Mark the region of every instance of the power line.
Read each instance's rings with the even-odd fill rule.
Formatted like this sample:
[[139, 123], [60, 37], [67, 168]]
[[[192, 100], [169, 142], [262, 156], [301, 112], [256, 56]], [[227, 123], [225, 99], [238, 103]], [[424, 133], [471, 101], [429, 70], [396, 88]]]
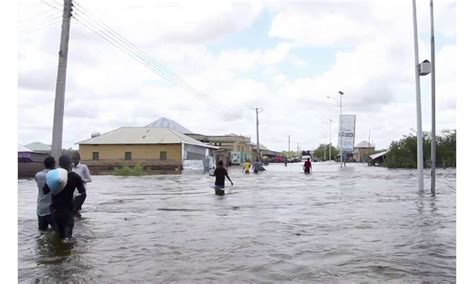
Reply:
[[147, 67], [151, 68], [167, 80], [172, 81], [175, 85], [179, 84], [178, 80], [169, 75], [165, 72], [158, 66], [149, 60], [139, 52], [127, 46], [124, 42], [119, 40], [114, 37], [110, 37], [109, 34], [101, 30], [97, 30], [89, 20], [85, 18], [81, 15], [76, 12], [73, 13], [73, 18], [83, 25], [91, 31], [102, 38], [121, 50], [125, 52], [130, 56], [135, 57], [142, 63], [144, 63]]
[[117, 38], [122, 41], [131, 48], [142, 53], [146, 58], [153, 62], [171, 76], [176, 78], [174, 79], [182, 80], [178, 75], [167, 68], [167, 67], [160, 63], [154, 58], [146, 53], [145, 51], [128, 40], [108, 25], [99, 19], [90, 12], [79, 3], [75, 3], [77, 7], [76, 11], [80, 12], [90, 19], [103, 29], [109, 32], [111, 36], [115, 36]]
[[178, 87], [178, 82], [171, 78], [170, 78], [159, 69], [157, 68], [151, 63], [138, 54], [136, 52], [132, 51], [121, 43], [114, 39], [112, 39], [102, 32], [97, 30], [92, 27], [89, 22], [82, 17], [76, 13], [73, 13], [73, 18], [84, 27], [91, 32], [95, 34], [116, 48], [125, 53], [130, 57], [140, 63], [144, 65], [148, 68], [162, 77], [174, 85]]
[[35, 22], [44, 21], [45, 19], [49, 19], [53, 16], [60, 16], [60, 15], [57, 11], [57, 9], [49, 8], [46, 9], [48, 10], [44, 10], [38, 13], [31, 15], [24, 19], [20, 19], [18, 23], [19, 26], [25, 26]]
[[163, 77], [168, 77], [164, 79], [175, 81], [174, 84], [183, 87], [196, 94], [203, 95], [207, 95], [195, 89], [188, 83], [176, 73], [174, 72], [151, 56], [141, 48], [137, 46], [128, 40], [112, 28], [102, 21], [96, 17], [79, 3], [74, 2], [76, 7], [75, 13], [79, 16], [85, 15], [82, 19], [83, 21], [87, 21], [86, 16], [89, 20], [88, 23], [93, 26], [98, 26], [103, 29], [97, 32], [101, 32], [105, 37], [112, 37], [115, 41], [120, 43], [123, 47], [134, 53], [149, 64], [151, 64], [157, 69], [159, 74]]
[[41, 1], [42, 3], [52, 8], [53, 9], [54, 9], [58, 10], [63, 11], [63, 9], [62, 4], [56, 3], [58, 2], [53, 1], [54, 3], [55, 4], [59, 6], [56, 6], [46, 1], [42, 0]]
[[47, 20], [49, 21], [44, 21], [40, 23], [36, 24], [32, 24], [18, 28], [18, 32], [22, 34], [26, 34], [34, 31], [38, 31], [43, 29], [45, 28], [49, 28], [54, 26], [61, 22], [62, 17], [59, 17], [59, 16], [52, 19]]
[[[183, 87], [194, 93], [201, 95], [208, 95], [200, 92], [195, 89], [177, 74], [148, 54], [143, 50], [128, 40], [105, 23], [96, 17], [79, 3], [73, 2], [74, 9], [71, 16], [86, 29], [98, 36], [116, 48], [120, 50], [136, 61], [148, 68], [161, 77], [174, 85], [174, 86]], [[52, 4], [41, 0], [47, 5], [56, 9], [61, 9]], [[55, 5], [62, 5], [54, 0], [51, 0]]]

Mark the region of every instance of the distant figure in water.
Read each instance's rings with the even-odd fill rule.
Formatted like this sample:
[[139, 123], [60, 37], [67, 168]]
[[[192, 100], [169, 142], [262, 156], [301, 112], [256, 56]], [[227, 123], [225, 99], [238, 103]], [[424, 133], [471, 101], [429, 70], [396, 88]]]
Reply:
[[53, 226], [50, 208], [51, 202], [51, 194], [47, 187], [45, 189], [46, 183], [46, 175], [50, 170], [55, 169], [56, 163], [54, 158], [49, 156], [44, 159], [44, 165], [45, 169], [35, 174], [35, 179], [38, 190], [37, 205], [38, 227], [39, 231], [46, 231], [48, 228], [48, 226]]
[[287, 166], [288, 159], [286, 157], [284, 160], [284, 165]]
[[309, 157], [305, 162], [304, 165], [304, 173], [309, 174], [311, 171], [312, 167], [311, 162]]
[[254, 173], [258, 173], [261, 169], [261, 164], [259, 160], [257, 159], [253, 162], [252, 166], [253, 170]]
[[[83, 182], [84, 186], [85, 189], [86, 187], [86, 183], [87, 183], [91, 182], [91, 178], [89, 170], [87, 166], [87, 165], [80, 163], [80, 155], [79, 153], [75, 153], [72, 157], [73, 165], [72, 171], [78, 174], [81, 178]], [[80, 211], [82, 210], [82, 206], [86, 198], [86, 193], [82, 194], [77, 194], [77, 190], [75, 193], [74, 200], [74, 213], [76, 217], [81, 217], [81, 215]]]
[[210, 176], [214, 176], [216, 177], [215, 182], [215, 194], [221, 196], [223, 196], [225, 193], [224, 189], [225, 185], [225, 178], [227, 177], [233, 187], [233, 183], [228, 174], [227, 170], [224, 168], [222, 159], [221, 161], [220, 159], [217, 164], [217, 168], [215, 169], [213, 174], [210, 174]]
[[244, 166], [243, 169], [246, 174], [249, 174], [250, 173], [251, 165], [250, 161], [247, 159], [245, 163], [244, 162]]

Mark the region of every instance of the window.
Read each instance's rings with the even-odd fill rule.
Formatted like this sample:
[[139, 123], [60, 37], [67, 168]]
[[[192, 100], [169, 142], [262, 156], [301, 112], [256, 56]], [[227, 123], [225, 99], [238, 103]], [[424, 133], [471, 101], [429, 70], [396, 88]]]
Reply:
[[132, 152], [125, 152], [125, 160], [132, 160]]
[[167, 152], [165, 151], [160, 151], [160, 160], [164, 161], [162, 160], [167, 160]]
[[92, 155], [92, 159], [95, 160], [99, 160], [99, 152], [93, 152]]

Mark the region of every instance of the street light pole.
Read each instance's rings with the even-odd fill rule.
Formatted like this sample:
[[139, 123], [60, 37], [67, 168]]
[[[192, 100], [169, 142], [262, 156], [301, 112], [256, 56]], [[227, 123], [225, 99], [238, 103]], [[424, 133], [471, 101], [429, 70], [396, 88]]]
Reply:
[[288, 135], [288, 148], [287, 159], [289, 157], [290, 151], [290, 139], [291, 135]]
[[432, 127], [431, 132], [431, 193], [434, 197], [435, 193], [435, 184], [436, 162], [436, 112], [435, 81], [435, 47], [434, 30], [433, 7], [433, 0], [430, 0], [430, 7], [431, 29], [431, 82], [432, 100], [431, 104], [432, 106], [432, 110], [431, 112], [432, 116], [431, 123]]
[[329, 160], [332, 160], [331, 151], [332, 146], [331, 143], [331, 131], [332, 123], [332, 119], [329, 119], [329, 123], [330, 121], [329, 126], [330, 124], [329, 131]]
[[423, 152], [422, 122], [421, 107], [420, 82], [420, 70], [418, 50], [417, 22], [416, 13], [416, 1], [414, 0], [412, 1], [413, 7], [413, 14], [414, 36], [415, 70], [416, 94], [416, 100], [417, 122], [417, 157], [418, 179], [418, 188], [421, 193], [424, 189], [423, 181], [424, 175]]
[[340, 157], [340, 166], [342, 169], [343, 165], [343, 160], [342, 143], [342, 95], [345, 94], [341, 91], [339, 91], [340, 97], [340, 126], [339, 137]]
[[260, 152], [259, 135], [259, 119], [258, 115], [260, 111], [261, 112], [264, 110], [261, 108], [257, 107], [255, 108], [256, 114], [256, 125], [257, 143], [257, 160], [259, 161], [261, 160], [260, 156]]

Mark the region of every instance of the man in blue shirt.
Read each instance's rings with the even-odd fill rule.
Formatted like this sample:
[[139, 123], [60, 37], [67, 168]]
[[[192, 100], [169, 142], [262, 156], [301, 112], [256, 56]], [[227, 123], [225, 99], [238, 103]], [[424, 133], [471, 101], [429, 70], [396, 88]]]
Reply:
[[51, 213], [50, 209], [51, 201], [51, 194], [48, 190], [44, 190], [46, 183], [46, 175], [50, 170], [55, 168], [56, 163], [53, 157], [48, 157], [44, 159], [44, 165], [45, 169], [35, 174], [35, 179], [38, 190], [37, 205], [38, 227], [40, 231], [46, 231], [49, 225], [53, 226], [52, 225]]

